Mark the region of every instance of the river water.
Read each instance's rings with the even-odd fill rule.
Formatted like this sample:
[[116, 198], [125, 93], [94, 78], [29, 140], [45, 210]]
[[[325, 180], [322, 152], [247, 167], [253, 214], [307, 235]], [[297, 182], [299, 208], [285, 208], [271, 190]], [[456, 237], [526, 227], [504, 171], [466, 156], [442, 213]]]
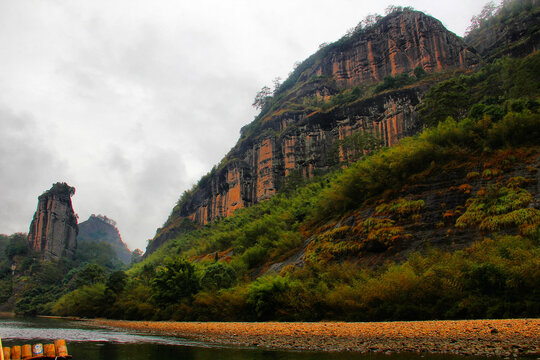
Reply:
[[[38, 318], [34, 319], [18, 318], [0, 318], [0, 334], [4, 346], [8, 346], [38, 343], [52, 343], [54, 339], [66, 339], [69, 353], [76, 360], [170, 360], [174, 359], [191, 360], [321, 360], [343, 360], [347, 359], [358, 360], [439, 360], [445, 359], [458, 360], [469, 360], [486, 359], [482, 357], [469, 357], [445, 355], [419, 354], [368, 354], [274, 351], [255, 349], [243, 349], [232, 347], [213, 346], [209, 344], [201, 343], [175, 337], [148, 335], [135, 332], [113, 329], [92, 327], [83, 322], [58, 319]], [[492, 357], [487, 359], [496, 359]]]

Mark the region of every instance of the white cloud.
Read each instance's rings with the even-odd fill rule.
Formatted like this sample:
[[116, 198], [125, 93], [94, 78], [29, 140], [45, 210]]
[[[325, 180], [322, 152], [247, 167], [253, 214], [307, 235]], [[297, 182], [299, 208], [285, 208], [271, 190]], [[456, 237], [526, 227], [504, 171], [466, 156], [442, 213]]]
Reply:
[[0, 227], [2, 233], [27, 232], [34, 212], [37, 206], [37, 196], [61, 178], [61, 170], [64, 164], [57, 156], [48, 149], [47, 139], [40, 136], [42, 132], [39, 125], [33, 117], [27, 114], [17, 114], [6, 108], [0, 106], [0, 167], [2, 176], [0, 176], [1, 199], [0, 214]]

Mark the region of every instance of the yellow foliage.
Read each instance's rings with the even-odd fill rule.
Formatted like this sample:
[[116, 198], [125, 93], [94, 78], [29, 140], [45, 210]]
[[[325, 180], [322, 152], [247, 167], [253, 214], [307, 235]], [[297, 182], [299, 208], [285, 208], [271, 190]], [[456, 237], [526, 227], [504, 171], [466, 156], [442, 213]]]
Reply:
[[461, 184], [458, 189], [462, 192], [468, 194], [471, 192], [472, 186], [469, 184]]
[[473, 172], [469, 172], [466, 176], [467, 180], [472, 180], [478, 178], [480, 176], [479, 172], [475, 171], [471, 171]]
[[389, 204], [382, 204], [376, 207], [376, 214], [396, 214], [402, 217], [405, 217], [419, 212], [425, 205], [424, 200], [409, 200], [404, 198], [400, 198], [395, 201]]
[[489, 180], [490, 179], [497, 176], [501, 173], [501, 171], [497, 169], [485, 169], [482, 173], [482, 177]]
[[456, 222], [456, 227], [461, 228], [465, 228], [471, 226], [478, 226], [479, 230], [492, 232], [511, 227], [520, 227], [536, 224], [540, 222], [540, 210], [527, 207], [532, 199], [532, 195], [527, 191], [518, 187], [527, 181], [522, 178], [511, 178], [506, 183], [511, 187], [505, 187], [498, 185], [487, 188], [483, 188], [477, 193], [475, 197], [467, 200], [466, 204], [467, 208], [464, 214], [459, 217]]

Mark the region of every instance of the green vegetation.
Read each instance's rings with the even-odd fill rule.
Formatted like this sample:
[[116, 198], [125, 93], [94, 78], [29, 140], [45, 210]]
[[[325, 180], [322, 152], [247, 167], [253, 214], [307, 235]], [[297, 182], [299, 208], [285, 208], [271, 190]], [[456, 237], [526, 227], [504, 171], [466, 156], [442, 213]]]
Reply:
[[[518, 160], [500, 149], [528, 146], [534, 154], [538, 154], [540, 115], [526, 107], [521, 113], [508, 112], [497, 122], [486, 113], [481, 119], [446, 120], [390, 149], [383, 149], [351, 166], [282, 193], [255, 206], [239, 210], [233, 216], [182, 234], [130, 269], [124, 287], [108, 296], [106, 282], [88, 284], [65, 296], [53, 307], [55, 314], [108, 316], [131, 319], [238, 320], [400, 320], [438, 318], [539, 316], [538, 288], [539, 276], [538, 252], [540, 219], [538, 210], [530, 207], [531, 195], [526, 188], [530, 181], [523, 177], [512, 177], [499, 184], [499, 177]], [[454, 221], [456, 229], [476, 227], [486, 235], [469, 247], [456, 252], [433, 249], [423, 254], [418, 253], [401, 262], [389, 262], [374, 268], [359, 264], [354, 260], [369, 254], [391, 254], [408, 244], [411, 234], [399, 221], [420, 221], [425, 199], [405, 197], [392, 199], [387, 190], [398, 189], [434, 171], [461, 161], [470, 161], [472, 153], [483, 160], [490, 173], [471, 175], [469, 181], [489, 179], [491, 185], [472, 194]], [[283, 266], [252, 281], [253, 276], [264, 274], [270, 264], [280, 262], [301, 251], [305, 250], [304, 267]], [[372, 215], [346, 225], [338, 223], [372, 203], [376, 198], [383, 201], [374, 208]], [[109, 302], [98, 309], [92, 306], [103, 299]]]
[[385, 90], [392, 89], [400, 88], [404, 86], [412, 84], [426, 77], [428, 75], [423, 68], [420, 66], [414, 69], [414, 77], [410, 76], [411, 75], [405, 73], [398, 75], [394, 77], [390, 76], [386, 76], [383, 80], [383, 82], [379, 84], [374, 88], [374, 92], [380, 92]]
[[504, 55], [521, 56], [534, 49], [535, 45], [540, 34], [540, 27], [537, 20], [540, 13], [540, 8], [537, 1], [531, 0], [507, 0], [501, 1], [498, 6], [492, 1], [486, 4], [480, 14], [471, 18], [471, 24], [467, 31], [465, 40], [483, 54], [489, 60]]
[[[522, 59], [501, 59], [471, 74], [459, 73], [431, 89], [421, 106], [421, 115], [430, 126], [413, 138], [404, 139], [395, 147], [376, 150], [366, 157], [366, 150], [378, 148], [372, 139], [357, 135], [343, 140], [339, 145], [348, 151], [354, 148], [365, 157], [345, 169], [339, 169], [306, 182], [293, 172], [277, 195], [252, 207], [239, 210], [232, 216], [199, 228], [186, 219], [172, 217], [161, 231], [180, 225], [183, 231], [141, 262], [133, 265], [117, 289], [104, 278], [94, 283], [87, 282], [61, 298], [52, 309], [55, 314], [104, 316], [131, 319], [234, 320], [398, 320], [448, 318], [538, 316], [540, 312], [538, 297], [540, 267], [538, 263], [540, 214], [531, 206], [532, 196], [527, 188], [530, 180], [522, 176], [504, 177], [518, 163], [538, 154], [540, 134], [539, 89], [532, 75], [540, 57], [536, 54]], [[457, 252], [434, 248], [402, 259], [390, 260], [413, 240], [416, 225], [422, 227], [426, 199], [398, 194], [402, 188], [464, 165], [464, 183], [455, 189], [469, 199], [451, 209], [440, 208], [441, 226], [446, 229], [449, 243], [455, 230], [478, 229], [477, 241]], [[354, 100], [362, 91], [352, 89], [335, 98], [336, 107]], [[374, 266], [358, 260], [366, 256], [382, 256], [390, 259]], [[177, 213], [193, 193], [193, 189], [185, 193], [173, 211]], [[303, 254], [303, 267], [281, 261]]]
[[540, 210], [528, 206], [532, 200], [532, 194], [526, 190], [518, 187], [515, 183], [515, 178], [511, 178], [508, 182], [509, 187], [498, 184], [494, 185], [490, 185], [487, 189], [483, 188], [478, 191], [477, 196], [469, 199], [467, 203], [467, 211], [457, 219], [456, 227], [461, 228], [465, 228], [471, 226], [478, 226], [479, 229], [485, 231], [496, 231], [513, 227], [519, 227], [521, 231], [536, 224], [540, 223]]
[[522, 146], [538, 144], [540, 124], [540, 117], [538, 113], [523, 112], [525, 113], [509, 113], [498, 123], [490, 123], [490, 117], [485, 117], [486, 121], [475, 121], [468, 118], [458, 122], [450, 118], [440, 123], [434, 128], [428, 129], [414, 139], [406, 139], [397, 146], [378, 153], [354, 164], [343, 172], [339, 179], [323, 190], [318, 203], [318, 211], [314, 215], [315, 220], [321, 220], [330, 216], [343, 213], [361, 206], [367, 199], [388, 190], [400, 188], [407, 183], [412, 176], [426, 170], [433, 163], [443, 163], [453, 160], [466, 160], [472, 152], [479, 152], [483, 150], [503, 146]]
[[525, 109], [535, 112], [540, 105], [537, 97], [540, 92], [540, 82], [536, 81], [540, 72], [540, 56], [534, 54], [522, 59], [502, 58], [469, 75], [463, 74], [456, 76], [433, 87], [423, 100], [419, 111], [426, 125], [433, 126], [449, 117], [461, 118], [469, 114], [470, 118], [479, 119], [485, 114], [494, 120], [498, 120], [506, 113], [510, 111], [520, 112]]
[[48, 190], [43, 193], [40, 197], [46, 197], [50, 195], [65, 195], [70, 197], [74, 195], [76, 190], [75, 188], [68, 185], [67, 183], [63, 182], [64, 183], [57, 182]]
[[0, 296], [0, 303], [6, 302], [12, 295], [16, 297], [15, 312], [23, 315], [51, 314], [53, 307], [60, 297], [68, 292], [83, 288], [92, 288], [107, 281], [107, 274], [119, 269], [122, 265], [109, 245], [104, 243], [83, 243], [77, 250], [73, 259], [63, 258], [59, 260], [43, 261], [40, 255], [32, 252], [28, 245], [26, 234], [18, 233], [8, 236], [0, 234], [0, 285], [2, 289]]
[[420, 199], [421, 200], [410, 200], [401, 198], [391, 203], [379, 205], [376, 209], [376, 214], [387, 214], [387, 213], [400, 215], [400, 217], [404, 217], [420, 212], [425, 205], [425, 201]]
[[[126, 290], [119, 293], [115, 303], [110, 304], [111, 298], [104, 296], [106, 287], [103, 283], [81, 288], [61, 299], [55, 307], [55, 313], [65, 315], [99, 316], [106, 315], [111, 304], [117, 311], [113, 317], [133, 319], [157, 319], [166, 318], [190, 320], [312, 320], [331, 319], [365, 321], [394, 320], [518, 317], [532, 317], [540, 315], [540, 305], [538, 301], [540, 272], [537, 229], [536, 239], [518, 236], [499, 236], [478, 242], [466, 249], [452, 253], [434, 249], [423, 255], [418, 253], [411, 255], [408, 260], [400, 264], [390, 263], [376, 270], [345, 262], [330, 264], [310, 263], [301, 268], [295, 268], [283, 275], [267, 275], [249, 283], [241, 284], [234, 288], [199, 292], [187, 302], [175, 300], [163, 311], [147, 294], [138, 298], [136, 294], [143, 294], [144, 283], [131, 278]], [[131, 304], [127, 307], [120, 304]]]
[[[12, 265], [17, 261], [21, 261], [28, 254], [28, 249], [26, 235], [22, 233], [17, 233], [9, 236], [0, 234], [0, 289], [3, 289], [0, 293], [0, 304], [8, 300], [12, 294]], [[25, 262], [24, 267], [29, 266]]]
[[335, 142], [329, 152], [329, 163], [331, 166], [342, 165], [347, 165], [359, 160], [366, 155], [372, 153], [373, 151], [382, 147], [382, 141], [372, 135], [359, 132], [353, 134]]

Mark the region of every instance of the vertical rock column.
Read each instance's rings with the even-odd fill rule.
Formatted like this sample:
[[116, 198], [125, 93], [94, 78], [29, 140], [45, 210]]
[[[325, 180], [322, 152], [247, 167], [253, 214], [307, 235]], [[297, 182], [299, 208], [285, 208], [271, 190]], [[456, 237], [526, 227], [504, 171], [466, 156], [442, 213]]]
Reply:
[[28, 241], [30, 248], [37, 252], [42, 253], [45, 260], [57, 259], [63, 256], [71, 257], [77, 247], [77, 240], [78, 228], [77, 219], [73, 210], [71, 200], [71, 196], [75, 193], [75, 188], [71, 187], [65, 183], [55, 183], [51, 189], [43, 193], [38, 199], [38, 205], [29, 229]]

